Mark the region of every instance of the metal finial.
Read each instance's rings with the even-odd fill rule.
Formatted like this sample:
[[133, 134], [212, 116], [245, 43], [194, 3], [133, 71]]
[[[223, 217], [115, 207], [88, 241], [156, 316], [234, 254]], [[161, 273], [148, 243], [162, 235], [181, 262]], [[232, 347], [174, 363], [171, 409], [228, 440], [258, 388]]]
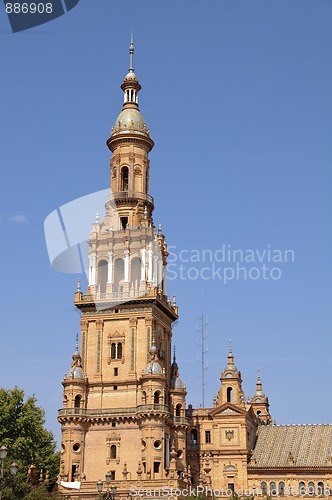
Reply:
[[131, 37], [129, 49], [130, 59], [129, 72], [134, 72], [133, 62], [134, 50], [134, 41], [133, 30], [133, 26], [131, 29]]
[[147, 207], [145, 204], [144, 209], [144, 219], [147, 219], [148, 212], [147, 211]]
[[174, 293], [173, 298], [173, 300], [172, 305], [175, 306], [176, 306], [176, 296]]
[[79, 276], [78, 278], [77, 287], [77, 291], [80, 292], [81, 290], [81, 282]]
[[96, 216], [96, 222], [98, 225], [99, 221], [99, 214], [97, 211]]
[[232, 354], [232, 341], [230, 338], [229, 343], [229, 354]]
[[75, 352], [79, 353], [78, 352], [78, 334], [76, 334], [76, 339], [75, 348]]
[[176, 360], [176, 348], [174, 345], [173, 350], [173, 361], [175, 364]]

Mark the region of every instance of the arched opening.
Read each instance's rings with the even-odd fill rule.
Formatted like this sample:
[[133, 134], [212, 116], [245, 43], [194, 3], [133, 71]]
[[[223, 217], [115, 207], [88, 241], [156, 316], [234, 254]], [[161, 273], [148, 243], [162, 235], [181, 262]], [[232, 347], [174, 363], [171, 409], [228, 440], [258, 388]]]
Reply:
[[143, 391], [142, 394], [142, 403], [145, 405], [147, 402], [147, 395], [145, 391]]
[[111, 359], [116, 359], [116, 345], [117, 344], [113, 343], [111, 345]]
[[283, 482], [279, 482], [279, 494], [280, 496], [284, 496], [285, 490], [285, 483]]
[[323, 495], [324, 493], [324, 483], [320, 481], [319, 483], [318, 481], [317, 488], [317, 495]]
[[299, 484], [299, 492], [301, 496], [305, 495], [306, 494], [306, 490], [305, 483], [301, 481]]
[[80, 395], [76, 395], [74, 400], [74, 404], [75, 412], [79, 412], [78, 411], [81, 405], [81, 397]]
[[106, 260], [100, 260], [98, 264], [98, 286], [100, 287], [100, 291], [101, 293], [105, 293], [106, 292], [107, 282], [108, 264]]
[[197, 444], [198, 440], [198, 435], [197, 430], [198, 429], [194, 428], [192, 429], [191, 430], [190, 436], [191, 440], [192, 445], [193, 444]]
[[154, 396], [154, 404], [155, 404], [159, 405], [160, 399], [160, 393], [159, 391], [155, 391]]
[[133, 257], [131, 261], [131, 278], [130, 276], [131, 288], [132, 288], [136, 291], [140, 290], [139, 289], [141, 270], [141, 259], [138, 257]]
[[261, 411], [259, 410], [258, 409], [256, 413], [258, 417], [259, 416], [261, 415]]
[[266, 482], [262, 482], [261, 485], [261, 487], [262, 495], [266, 495], [267, 493], [267, 484]]
[[120, 341], [117, 345], [117, 354], [116, 359], [121, 359], [122, 357], [122, 344]]
[[232, 389], [231, 387], [227, 387], [227, 402], [232, 402]]
[[181, 415], [181, 408], [182, 408], [181, 404], [177, 404], [176, 406], [176, 410], [175, 415], [178, 417], [182, 416]]
[[121, 170], [121, 191], [128, 191], [129, 181], [129, 171], [128, 167], [124, 166]]
[[312, 496], [312, 494], [313, 496], [315, 492], [315, 488], [314, 481], [313, 483], [312, 481], [308, 483], [308, 494]]
[[143, 179], [141, 171], [141, 169], [138, 165], [137, 167], [134, 167], [134, 190], [138, 192], [143, 192], [143, 185], [142, 179]]
[[275, 496], [277, 495], [277, 491], [276, 484], [275, 482], [271, 482], [270, 485], [270, 494], [271, 496]]
[[64, 407], [67, 407], [68, 403], [68, 399], [67, 395], [64, 395], [63, 402]]
[[116, 445], [111, 445], [110, 450], [110, 458], [112, 459], [116, 459], [117, 453]]
[[113, 291], [115, 292], [122, 292], [122, 282], [124, 278], [124, 263], [123, 259], [120, 258], [115, 260], [114, 265], [114, 270]]

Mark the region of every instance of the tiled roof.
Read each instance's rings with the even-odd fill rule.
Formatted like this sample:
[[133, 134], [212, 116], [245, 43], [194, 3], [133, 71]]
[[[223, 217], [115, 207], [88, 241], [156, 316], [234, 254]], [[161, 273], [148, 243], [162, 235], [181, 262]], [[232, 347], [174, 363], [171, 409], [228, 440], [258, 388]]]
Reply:
[[330, 466], [332, 469], [332, 425], [322, 425], [265, 425], [259, 426], [257, 440], [253, 452], [249, 466], [251, 468], [273, 468], [296, 467], [315, 467]]

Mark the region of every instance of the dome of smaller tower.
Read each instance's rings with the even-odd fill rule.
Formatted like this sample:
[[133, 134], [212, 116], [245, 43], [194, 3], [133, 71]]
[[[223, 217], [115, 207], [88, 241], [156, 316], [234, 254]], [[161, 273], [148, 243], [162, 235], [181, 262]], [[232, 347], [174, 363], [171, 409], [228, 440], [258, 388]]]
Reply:
[[69, 377], [77, 379], [85, 379], [83, 371], [81, 367], [76, 367], [72, 369], [74, 370], [70, 370]]
[[180, 378], [181, 377], [178, 377], [172, 381], [172, 385], [174, 389], [181, 389], [185, 387], [185, 385]]
[[142, 115], [138, 109], [134, 108], [127, 108], [122, 110], [118, 117], [112, 130], [111, 134], [133, 130], [145, 133], [149, 133], [148, 132], [145, 121]]
[[138, 79], [136, 75], [133, 71], [129, 71], [125, 77], [124, 80], [124, 82], [138, 82]]
[[149, 362], [145, 370], [145, 374], [152, 374], [161, 375], [163, 374], [162, 369], [159, 363], [155, 361], [154, 361], [150, 363]]

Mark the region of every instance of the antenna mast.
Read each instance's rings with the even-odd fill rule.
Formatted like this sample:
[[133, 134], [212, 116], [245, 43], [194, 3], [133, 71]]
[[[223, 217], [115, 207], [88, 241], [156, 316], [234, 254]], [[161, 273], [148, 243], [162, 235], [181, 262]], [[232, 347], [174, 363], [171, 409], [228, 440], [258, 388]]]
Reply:
[[202, 407], [205, 408], [205, 372], [208, 367], [206, 364], [205, 356], [207, 352], [206, 342], [207, 338], [206, 330], [207, 324], [205, 321], [203, 310], [202, 311], [202, 315], [198, 318], [197, 318], [200, 322], [200, 326], [196, 329], [200, 336], [200, 341], [199, 345], [201, 346], [201, 357], [200, 361], [201, 365], [202, 391]]

